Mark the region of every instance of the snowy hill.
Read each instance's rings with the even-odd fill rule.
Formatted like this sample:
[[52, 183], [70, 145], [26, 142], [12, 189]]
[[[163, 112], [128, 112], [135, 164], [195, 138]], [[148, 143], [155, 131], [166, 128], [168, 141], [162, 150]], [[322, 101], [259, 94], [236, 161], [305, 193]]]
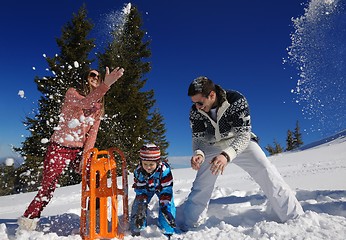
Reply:
[[[172, 239], [200, 240], [251, 239], [327, 239], [340, 240], [345, 239], [346, 233], [346, 139], [343, 135], [321, 145], [315, 145], [304, 150], [277, 155], [269, 158], [277, 167], [289, 185], [296, 190], [297, 196], [305, 211], [304, 215], [297, 219], [281, 224], [274, 221], [275, 217], [266, 212], [266, 200], [256, 183], [243, 171], [233, 164], [229, 165], [223, 175], [218, 178], [209, 208], [207, 222], [196, 230], [173, 236]], [[16, 220], [23, 212], [36, 193], [29, 193], [0, 197], [0, 240], [17, 239], [49, 239], [81, 239], [79, 235], [71, 235], [73, 229], [77, 229], [79, 225], [80, 205], [80, 185], [76, 185], [57, 189], [51, 202], [43, 212], [43, 216], [39, 223], [39, 231], [29, 232], [19, 237], [15, 237]], [[190, 190], [195, 173], [191, 168], [176, 168], [173, 171], [175, 182], [174, 188], [175, 200], [177, 207], [177, 219], [178, 223], [182, 221], [181, 217], [182, 205]], [[155, 224], [157, 216], [157, 199], [154, 197], [149, 207], [151, 208], [149, 225], [138, 237], [126, 236], [125, 239], [167, 239], [160, 232]], [[133, 189], [129, 189], [129, 202], [132, 203], [134, 196]], [[172, 158], [173, 164], [182, 166], [178, 159]], [[129, 186], [132, 186], [132, 175], [129, 175]]]
[[333, 141], [336, 140], [338, 140], [337, 141], [346, 137], [346, 129], [344, 130], [339, 132], [331, 136], [327, 137], [315, 142], [305, 145], [299, 149], [302, 150], [303, 150], [315, 147], [315, 146], [319, 146]]

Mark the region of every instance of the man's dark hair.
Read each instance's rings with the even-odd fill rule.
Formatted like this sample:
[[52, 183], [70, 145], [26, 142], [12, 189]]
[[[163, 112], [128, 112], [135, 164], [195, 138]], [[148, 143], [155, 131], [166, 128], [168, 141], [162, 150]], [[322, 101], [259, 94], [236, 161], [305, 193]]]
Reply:
[[215, 91], [215, 85], [213, 81], [204, 76], [202, 76], [193, 80], [190, 85], [188, 89], [188, 96], [193, 96], [199, 93], [201, 93], [203, 97], [208, 97], [211, 91]]

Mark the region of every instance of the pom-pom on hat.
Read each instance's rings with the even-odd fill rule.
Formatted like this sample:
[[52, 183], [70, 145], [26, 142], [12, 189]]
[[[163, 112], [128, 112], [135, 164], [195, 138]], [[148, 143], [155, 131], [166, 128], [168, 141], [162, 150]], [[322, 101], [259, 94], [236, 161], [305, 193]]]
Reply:
[[160, 160], [161, 157], [160, 148], [154, 144], [145, 144], [140, 150], [140, 159], [146, 161], [155, 161]]

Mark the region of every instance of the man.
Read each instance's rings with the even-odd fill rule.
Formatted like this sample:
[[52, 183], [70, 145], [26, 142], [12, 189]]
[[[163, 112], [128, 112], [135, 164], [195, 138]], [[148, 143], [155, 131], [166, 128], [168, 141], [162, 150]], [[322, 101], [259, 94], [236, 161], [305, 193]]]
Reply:
[[251, 122], [248, 103], [244, 96], [236, 91], [226, 91], [206, 77], [199, 77], [190, 84], [188, 91], [188, 96], [190, 96], [193, 103], [190, 113], [190, 123], [192, 131], [192, 142], [194, 154], [191, 159], [191, 167], [198, 171], [190, 193], [186, 202], [184, 210], [185, 220], [185, 227], [187, 229], [199, 226], [205, 220], [205, 216], [215, 182], [219, 174], [223, 172], [228, 163], [232, 162], [240, 167], [244, 170], [258, 183], [268, 199], [272, 208], [282, 222], [289, 220], [303, 214], [303, 210], [294, 193], [285, 182], [275, 167], [269, 161], [256, 141], [256, 137], [251, 131]]

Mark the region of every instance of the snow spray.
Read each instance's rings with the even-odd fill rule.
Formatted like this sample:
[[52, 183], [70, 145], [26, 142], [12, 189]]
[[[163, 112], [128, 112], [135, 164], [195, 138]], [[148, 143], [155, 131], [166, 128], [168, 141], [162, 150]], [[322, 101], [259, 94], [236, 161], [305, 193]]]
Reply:
[[295, 30], [291, 35], [292, 44], [288, 49], [288, 59], [297, 67], [299, 79], [297, 80], [296, 88], [291, 91], [295, 96], [295, 102], [302, 107], [302, 112], [305, 119], [311, 120], [312, 124], [310, 131], [313, 132], [318, 131], [323, 136], [327, 136], [340, 131], [346, 128], [346, 110], [345, 106], [346, 102], [345, 84], [346, 74], [346, 12], [345, 10], [346, 0], [311, 0], [306, 6], [304, 15], [292, 20]]
[[120, 10], [112, 11], [109, 13], [104, 14], [101, 21], [98, 25], [97, 29], [99, 30], [99, 36], [104, 40], [101, 40], [101, 45], [106, 44], [114, 40], [114, 37], [121, 35], [124, 29], [125, 23], [127, 22], [131, 9], [131, 3], [128, 3], [124, 5], [124, 7]]

